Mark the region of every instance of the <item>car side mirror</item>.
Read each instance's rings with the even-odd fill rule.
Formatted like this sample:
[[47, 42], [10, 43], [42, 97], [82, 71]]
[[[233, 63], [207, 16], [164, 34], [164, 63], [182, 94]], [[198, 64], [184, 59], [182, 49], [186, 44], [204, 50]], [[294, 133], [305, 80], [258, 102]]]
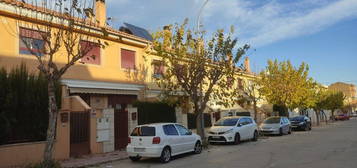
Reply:
[[192, 135], [192, 131], [190, 131], [186, 134], [188, 135]]
[[241, 127], [243, 125], [240, 123], [238, 123], [237, 127]]
[[283, 123], [284, 122], [279, 123], [282, 125]]

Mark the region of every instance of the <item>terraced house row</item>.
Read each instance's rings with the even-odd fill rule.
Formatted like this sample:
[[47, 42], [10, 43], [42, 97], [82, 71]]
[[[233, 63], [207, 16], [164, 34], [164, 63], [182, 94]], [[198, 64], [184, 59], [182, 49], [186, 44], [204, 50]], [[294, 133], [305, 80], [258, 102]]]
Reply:
[[[98, 22], [92, 23], [88, 22], [86, 29], [79, 33], [87, 34], [90, 38], [79, 40], [79, 46], [92, 45], [91, 50], [81, 59], [76, 62], [64, 75], [61, 80], [62, 88], [62, 101], [57, 123], [54, 159], [65, 159], [91, 153], [104, 153], [122, 149], [126, 147], [129, 132], [138, 124], [138, 109], [133, 107], [133, 103], [138, 100], [145, 101], [154, 101], [159, 100], [160, 90], [154, 82], [154, 77], [159, 77], [164, 71], [164, 67], [160, 63], [160, 57], [146, 54], [146, 50], [151, 46], [152, 37], [145, 29], [126, 23], [119, 30], [106, 26], [106, 5], [104, 0], [96, 0], [94, 4], [95, 18]], [[32, 44], [41, 47], [44, 43], [40, 35], [47, 32], [41, 29], [41, 25], [45, 25], [50, 21], [35, 16], [41, 15], [46, 16], [54, 13], [46, 9], [12, 0], [0, 0], [0, 67], [9, 70], [18, 65], [25, 63], [31, 72], [37, 72], [38, 60], [31, 53], [41, 52], [34, 48], [30, 50], [23, 40], [30, 40]], [[41, 160], [44, 148], [44, 141], [39, 142], [17, 143], [0, 146], [0, 165], [13, 165]], [[191, 110], [183, 110], [175, 109], [176, 121], [187, 126], [187, 114]], [[55, 62], [59, 64], [66, 64], [66, 56], [62, 56], [63, 47], [55, 58]], [[240, 111], [229, 110], [224, 113], [216, 113], [209, 115], [212, 121], [217, 120], [220, 116]], [[240, 78], [249, 79], [256, 77], [249, 72], [240, 74]], [[104, 48], [97, 44], [98, 39], [108, 43]], [[247, 58], [244, 65], [249, 68], [249, 62]], [[61, 25], [57, 25], [56, 29], [66, 28]], [[103, 29], [107, 35], [103, 36]]]

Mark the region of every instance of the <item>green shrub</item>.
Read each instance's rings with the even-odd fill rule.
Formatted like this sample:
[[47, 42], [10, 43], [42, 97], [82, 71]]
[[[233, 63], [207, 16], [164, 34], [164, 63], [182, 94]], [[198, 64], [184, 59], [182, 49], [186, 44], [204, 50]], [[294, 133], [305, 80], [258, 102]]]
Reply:
[[176, 122], [176, 120], [175, 107], [164, 102], [140, 102], [138, 101], [134, 103], [134, 106], [138, 108], [138, 125], [151, 123], [168, 122]]
[[[3, 69], [0, 70], [0, 145], [3, 144], [38, 141], [45, 140], [48, 124], [48, 103], [47, 80], [44, 75], [40, 74], [36, 75], [28, 72], [27, 68], [24, 63], [20, 66], [15, 68], [8, 72]], [[60, 107], [60, 83], [57, 81], [56, 86], [57, 103]]]
[[[190, 129], [194, 129], [198, 128], [196, 126], [196, 117], [197, 115], [192, 113], [188, 113], [187, 116], [188, 128]], [[211, 119], [211, 117], [209, 113], [203, 113], [204, 115], [204, 126], [205, 128], [210, 127], [212, 126]]]

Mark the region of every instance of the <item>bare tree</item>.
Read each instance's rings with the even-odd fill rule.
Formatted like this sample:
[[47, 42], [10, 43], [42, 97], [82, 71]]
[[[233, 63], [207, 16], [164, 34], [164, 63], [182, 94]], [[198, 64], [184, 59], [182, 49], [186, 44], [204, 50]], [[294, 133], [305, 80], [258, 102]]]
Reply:
[[[27, 53], [35, 57], [38, 63], [38, 69], [48, 80], [48, 101], [49, 99], [48, 110], [49, 118], [44, 155], [44, 163], [46, 167], [50, 167], [50, 164], [53, 158], [53, 153], [56, 124], [58, 113], [58, 108], [56, 102], [54, 83], [59, 80], [68, 69], [85, 56], [95, 59], [95, 55], [88, 55], [94, 47], [104, 47], [109, 44], [100, 38], [109, 35], [105, 27], [99, 25], [99, 21], [95, 19], [94, 13], [92, 7], [93, 3], [90, 3], [85, 0], [80, 1], [76, 0], [23, 0], [16, 3], [16, 13], [22, 18], [18, 20], [20, 38], [21, 42], [27, 49]], [[58, 58], [63, 59], [59, 57], [65, 57], [65, 63], [59, 63]], [[34, 21], [29, 23], [29, 19]], [[96, 31], [91, 30], [95, 27]]]

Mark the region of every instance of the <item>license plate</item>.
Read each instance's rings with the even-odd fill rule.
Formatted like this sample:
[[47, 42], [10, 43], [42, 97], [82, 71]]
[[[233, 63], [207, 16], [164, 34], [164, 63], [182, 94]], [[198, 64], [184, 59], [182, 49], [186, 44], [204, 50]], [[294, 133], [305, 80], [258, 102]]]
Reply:
[[212, 136], [213, 139], [219, 139], [221, 137], [217, 136]]
[[145, 150], [145, 148], [134, 148], [134, 152], [144, 152]]
[[297, 127], [299, 126], [293, 126], [295, 125], [291, 126], [292, 127], [294, 128]]

